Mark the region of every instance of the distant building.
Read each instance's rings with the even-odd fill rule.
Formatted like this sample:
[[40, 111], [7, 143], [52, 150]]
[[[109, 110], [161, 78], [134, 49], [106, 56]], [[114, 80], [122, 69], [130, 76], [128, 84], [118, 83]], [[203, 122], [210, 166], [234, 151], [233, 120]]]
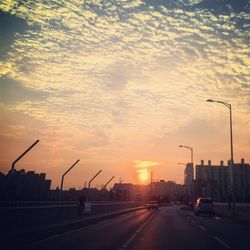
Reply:
[[133, 199], [134, 193], [134, 185], [130, 183], [115, 183], [113, 188], [114, 196], [114, 200], [121, 201], [126, 201], [135, 200]]
[[236, 163], [234, 164], [235, 188], [235, 197], [237, 201], [243, 202], [250, 201], [250, 165], [245, 163], [243, 158], [241, 161], [241, 163]]
[[153, 182], [152, 183], [152, 193], [151, 195], [155, 197], [167, 197], [169, 200], [174, 197], [173, 196], [174, 191], [175, 183], [171, 181], [159, 180], [161, 181]]
[[146, 201], [148, 199], [149, 191], [149, 186], [147, 185], [142, 185], [136, 184], [134, 185], [133, 186], [133, 191], [132, 200], [137, 201]]
[[[231, 194], [232, 187], [231, 182], [231, 171], [230, 162], [228, 162], [228, 166], [224, 165], [223, 161], [220, 162], [220, 165], [212, 165], [210, 159], [207, 165], [205, 165], [203, 159], [200, 165], [196, 165], [196, 174], [194, 184], [194, 192], [196, 197], [200, 196], [205, 197], [211, 197], [215, 201], [219, 201], [223, 202], [227, 201]], [[245, 164], [243, 158], [240, 163], [235, 163], [234, 166], [235, 195], [236, 200], [241, 202], [250, 201], [250, 168], [249, 164]]]
[[22, 168], [22, 170], [10, 172], [6, 175], [0, 172], [0, 200], [5, 201], [12, 201], [10, 200], [19, 201], [24, 201], [47, 200], [51, 184], [51, 180], [47, 180], [45, 173], [38, 174], [33, 171], [26, 172]]
[[167, 201], [178, 201], [182, 200], [183, 194], [183, 186], [175, 183], [176, 182], [170, 181], [161, 180], [159, 181], [154, 181], [151, 183], [147, 185], [134, 185], [130, 183], [115, 183], [113, 188], [112, 190], [114, 194], [114, 200], [125, 201], [133, 200], [134, 201], [145, 201], [150, 199], [154, 199], [158, 200], [163, 199]]
[[[159, 180], [161, 181], [156, 181], [152, 182], [152, 186], [151, 196], [159, 200], [163, 200], [163, 202], [175, 201], [179, 201], [183, 199], [183, 186], [172, 181], [171, 181]], [[149, 184], [149, 188], [150, 186], [151, 184]]]
[[196, 171], [195, 190], [196, 196], [210, 197], [214, 199], [216, 201], [226, 201], [229, 194], [228, 192], [230, 183], [229, 182], [228, 167], [224, 165], [223, 161], [220, 162], [220, 165], [211, 165], [211, 161], [209, 159], [208, 164], [209, 165], [205, 165], [203, 160], [202, 160], [200, 165], [196, 165]]

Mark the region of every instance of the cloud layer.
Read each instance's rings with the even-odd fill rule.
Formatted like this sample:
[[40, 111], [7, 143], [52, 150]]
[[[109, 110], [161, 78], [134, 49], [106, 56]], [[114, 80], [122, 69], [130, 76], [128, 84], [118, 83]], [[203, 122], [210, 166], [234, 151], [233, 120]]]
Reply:
[[[4, 110], [23, 114], [46, 125], [46, 133], [51, 133], [55, 130], [78, 132], [78, 136], [70, 143], [81, 146], [83, 151], [94, 159], [110, 161], [116, 158], [117, 162], [140, 159], [147, 150], [152, 150], [151, 139], [158, 138], [162, 130], [174, 133], [186, 128], [196, 142], [195, 129], [190, 129], [189, 125], [201, 118], [206, 122], [218, 118], [218, 125], [224, 121], [222, 108], [211, 106], [204, 101], [209, 98], [230, 101], [239, 114], [239, 128], [243, 123], [249, 127], [243, 129], [249, 135], [250, 90], [249, 85], [249, 1], [242, 1], [237, 5], [232, 1], [208, 1], [204, 0], [160, 1], [121, 0], [115, 1], [81, 0], [61, 1], [11, 1], [3, 0], [0, 4], [1, 15], [9, 15], [9, 19], [21, 20], [25, 25], [22, 31], [15, 29], [14, 41], [9, 38], [9, 46], [5, 56], [0, 62], [1, 88], [5, 93], [1, 100]], [[135, 150], [138, 154], [131, 153], [128, 149], [141, 145], [145, 150]], [[19, 94], [13, 94], [13, 85]], [[7, 87], [5, 79], [10, 79]]]

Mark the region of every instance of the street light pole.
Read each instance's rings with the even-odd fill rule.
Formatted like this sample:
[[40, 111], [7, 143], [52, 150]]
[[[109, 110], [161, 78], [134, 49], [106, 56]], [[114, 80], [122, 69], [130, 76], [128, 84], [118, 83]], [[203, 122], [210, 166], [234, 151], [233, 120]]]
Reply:
[[230, 117], [230, 146], [231, 162], [230, 160], [231, 166], [231, 185], [232, 191], [231, 189], [232, 197], [232, 214], [234, 217], [236, 213], [235, 212], [236, 207], [235, 200], [235, 188], [234, 171], [234, 165], [233, 148], [233, 140], [232, 123], [232, 107], [230, 103], [226, 103], [226, 102], [209, 99], [208, 98], [207, 102], [214, 102], [222, 104], [228, 108], [229, 109]]
[[[181, 147], [189, 149], [191, 154], [191, 183], [187, 186], [189, 186], [189, 191], [188, 191], [190, 196], [193, 202], [194, 198], [194, 190], [193, 192], [194, 186], [193, 187], [194, 183], [194, 171], [193, 156], [193, 148], [189, 146], [183, 145], [179, 145], [179, 147]], [[188, 173], [187, 167], [188, 169], [188, 163], [186, 169], [185, 167], [185, 172], [187, 171]]]
[[89, 191], [90, 189], [90, 185], [93, 180], [103, 171], [101, 170], [89, 181], [88, 186]]
[[12, 166], [10, 172], [13, 173], [14, 172], [15, 164], [25, 155], [40, 141], [38, 140], [36, 140], [31, 146], [18, 157], [12, 164]]
[[60, 188], [61, 192], [63, 191], [63, 187], [64, 177], [77, 163], [81, 160], [77, 160], [67, 171], [63, 174], [61, 180], [61, 184]]
[[189, 149], [191, 153], [191, 163], [193, 166], [193, 148], [189, 146], [181, 145], [179, 145], [179, 147], [183, 147]]
[[105, 190], [107, 186], [111, 181], [112, 181], [115, 176], [113, 176], [113, 177], [109, 179], [109, 180], [103, 187]]
[[189, 149], [191, 153], [191, 164], [193, 168], [192, 179], [193, 182], [194, 178], [194, 170], [193, 155], [193, 148], [189, 146], [181, 145], [178, 146], [181, 147]]
[[103, 171], [101, 170], [89, 181], [88, 186], [88, 191], [87, 200], [89, 200], [90, 186], [91, 182]]
[[[105, 195], [107, 197], [104, 192], [104, 190], [106, 190], [107, 185], [113, 180], [115, 176], [113, 176], [103, 185], [103, 188], [102, 192], [103, 190], [102, 195], [102, 200], [105, 200]], [[110, 198], [106, 199], [106, 200], [110, 200], [108, 199]]]
[[186, 164], [184, 163], [178, 163], [178, 165], [182, 165], [186, 166]]

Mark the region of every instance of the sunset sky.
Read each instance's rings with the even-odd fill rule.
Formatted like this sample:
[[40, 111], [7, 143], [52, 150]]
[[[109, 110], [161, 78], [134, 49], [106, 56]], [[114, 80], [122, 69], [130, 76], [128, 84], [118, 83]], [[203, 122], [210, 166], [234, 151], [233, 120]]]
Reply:
[[40, 139], [39, 143], [16, 165], [16, 169], [34, 170], [39, 173], [45, 172], [52, 181], [52, 187], [59, 186], [62, 175], [77, 159], [81, 160], [66, 177], [64, 182], [65, 188], [73, 187], [80, 188], [102, 168], [102, 172], [92, 184], [99, 188], [114, 175], [114, 182], [118, 182], [120, 178], [125, 182], [140, 183], [148, 183], [151, 170], [155, 180], [164, 179], [183, 183], [183, 166], [177, 163], [190, 161], [190, 153], [188, 149], [178, 147], [179, 144], [188, 145], [194, 148], [194, 161], [209, 160], [216, 164], [221, 160], [227, 161], [230, 157], [229, 132], [229, 110], [223, 105], [205, 102], [210, 98], [231, 103], [233, 108], [234, 153], [236, 163], [243, 157], [248, 164], [250, 160], [250, 61], [249, 57], [250, 3], [246, 0], [72, 0], [0, 0], [0, 170], [5, 173], [9, 170], [13, 161], [36, 140]]

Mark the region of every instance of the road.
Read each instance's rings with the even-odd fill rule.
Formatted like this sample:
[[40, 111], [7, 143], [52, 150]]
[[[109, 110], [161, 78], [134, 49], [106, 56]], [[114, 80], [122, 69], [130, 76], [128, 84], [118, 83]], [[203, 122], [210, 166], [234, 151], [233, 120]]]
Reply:
[[250, 249], [250, 225], [246, 224], [235, 223], [225, 218], [216, 217], [212, 218], [204, 216], [195, 217], [191, 211], [184, 210], [175, 205], [171, 207], [160, 207], [159, 210], [150, 211], [146, 210], [141, 210], [110, 219], [79, 229], [49, 238], [39, 242], [35, 243], [32, 246], [24, 248], [31, 250], [118, 250], [188, 250], [206, 250], [229, 249], [246, 250]]

